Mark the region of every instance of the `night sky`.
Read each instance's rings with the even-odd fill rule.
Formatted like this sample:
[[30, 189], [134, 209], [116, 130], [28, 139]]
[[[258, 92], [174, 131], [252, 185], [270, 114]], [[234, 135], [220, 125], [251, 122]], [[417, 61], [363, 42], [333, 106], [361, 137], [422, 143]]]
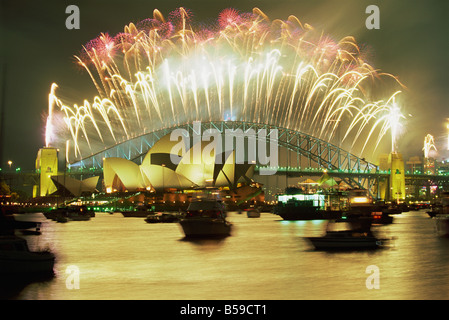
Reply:
[[[106, 1], [18, 0], [0, 0], [1, 40], [0, 48], [2, 69], [6, 66], [6, 80], [0, 79], [5, 94], [1, 99], [3, 120], [0, 167], [7, 167], [7, 161], [12, 160], [15, 166], [27, 170], [32, 170], [38, 149], [44, 145], [44, 132], [50, 86], [54, 81], [66, 91], [79, 96], [80, 103], [85, 98], [91, 99], [95, 92], [88, 75], [76, 67], [72, 56], [79, 53], [82, 45], [104, 32], [116, 35], [127, 24], [151, 17], [154, 9], [159, 9], [165, 16], [178, 7], [183, 6], [192, 10], [196, 21], [212, 21], [225, 8], [233, 7], [243, 12], [250, 12], [253, 7], [258, 7], [272, 19], [286, 19], [292, 14], [338, 41], [345, 36], [354, 36], [359, 44], [369, 52], [368, 62], [377, 69], [396, 75], [407, 87], [400, 99], [402, 113], [407, 116], [403, 136], [399, 144], [399, 151], [407, 156], [420, 154], [425, 135], [429, 133], [435, 137], [440, 158], [448, 158], [446, 125], [449, 114], [449, 2], [438, 0], [393, 0], [385, 1], [363, 0], [300, 0], [177, 1], [167, 0], [163, 1], [113, 0]], [[80, 8], [80, 30], [68, 30], [65, 25], [66, 17], [65, 8], [72, 3]], [[373, 4], [380, 8], [380, 30], [369, 30], [365, 27], [366, 7]]]

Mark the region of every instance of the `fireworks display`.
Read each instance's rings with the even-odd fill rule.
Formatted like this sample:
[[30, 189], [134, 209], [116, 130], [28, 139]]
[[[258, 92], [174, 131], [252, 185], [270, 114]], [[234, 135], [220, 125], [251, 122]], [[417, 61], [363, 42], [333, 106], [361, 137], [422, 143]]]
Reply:
[[429, 158], [429, 156], [431, 149], [434, 149], [436, 151], [437, 151], [434, 140], [434, 138], [432, 135], [428, 134], [427, 134], [424, 140], [424, 148], [423, 146], [424, 156], [425, 158]]
[[[346, 37], [337, 42], [307, 24], [303, 24], [293, 15], [286, 20], [271, 20], [256, 7], [251, 13], [241, 13], [233, 9], [223, 9], [216, 21], [207, 26], [195, 22], [189, 9], [178, 8], [165, 18], [158, 10], [154, 10], [153, 17], [124, 27], [124, 31], [113, 36], [103, 33], [83, 46], [81, 53], [75, 56], [77, 62], [87, 73], [98, 92], [96, 96], [79, 104], [70, 104], [57, 97], [57, 85], [53, 83], [49, 97], [49, 117], [46, 130], [60, 129], [51, 136], [47, 131], [47, 145], [70, 141], [71, 151], [66, 153], [74, 159], [80, 159], [100, 150], [156, 130], [196, 121], [243, 121], [268, 124], [303, 132], [338, 145], [345, 143], [349, 151], [362, 153], [368, 147], [375, 150], [384, 136], [391, 131], [393, 152], [401, 116], [395, 100], [402, 86], [394, 76], [377, 71], [365, 61], [364, 54], [353, 37]], [[376, 90], [383, 81], [389, 82], [387, 93]]]

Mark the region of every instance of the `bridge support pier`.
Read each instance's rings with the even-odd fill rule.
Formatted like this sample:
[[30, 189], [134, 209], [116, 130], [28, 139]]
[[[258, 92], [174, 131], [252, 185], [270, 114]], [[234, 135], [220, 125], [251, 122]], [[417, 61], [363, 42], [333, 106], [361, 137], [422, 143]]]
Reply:
[[36, 169], [39, 174], [39, 184], [38, 188], [33, 187], [33, 197], [42, 196], [46, 196], [58, 190], [51, 179], [51, 175], [57, 175], [58, 171], [58, 149], [47, 147], [43, 148], [39, 149], [36, 160]]
[[399, 201], [401, 200], [405, 200], [406, 195], [405, 186], [405, 176], [404, 163], [403, 158], [401, 153], [392, 152], [389, 156], [390, 170], [391, 168], [390, 175], [390, 191], [389, 200], [395, 200]]

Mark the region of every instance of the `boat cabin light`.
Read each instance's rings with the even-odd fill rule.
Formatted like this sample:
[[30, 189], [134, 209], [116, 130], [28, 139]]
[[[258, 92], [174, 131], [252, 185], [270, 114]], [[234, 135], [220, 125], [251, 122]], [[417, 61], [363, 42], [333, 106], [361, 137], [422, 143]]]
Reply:
[[351, 203], [368, 203], [370, 202], [368, 198], [366, 197], [355, 197], [351, 199]]

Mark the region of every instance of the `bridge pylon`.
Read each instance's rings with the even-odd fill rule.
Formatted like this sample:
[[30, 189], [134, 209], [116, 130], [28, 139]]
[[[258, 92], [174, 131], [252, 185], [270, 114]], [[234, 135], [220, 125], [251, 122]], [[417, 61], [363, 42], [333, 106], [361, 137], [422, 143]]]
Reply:
[[383, 171], [389, 171], [390, 173], [388, 179], [383, 179], [379, 180], [378, 186], [379, 190], [379, 198], [391, 201], [404, 201], [406, 197], [405, 180], [405, 170], [403, 157], [401, 153], [396, 152], [392, 152], [389, 154], [384, 154], [380, 156], [379, 165], [379, 169]]
[[39, 184], [37, 188], [33, 186], [33, 197], [42, 196], [46, 196], [56, 191], [57, 189], [50, 177], [58, 174], [58, 149], [49, 147], [45, 147], [40, 149], [39, 149], [36, 160], [36, 169], [39, 174]]
[[389, 154], [390, 170], [391, 168], [390, 175], [390, 200], [394, 200], [401, 201], [405, 200], [406, 195], [405, 184], [405, 175], [404, 162], [402, 154], [397, 152], [393, 152]]

